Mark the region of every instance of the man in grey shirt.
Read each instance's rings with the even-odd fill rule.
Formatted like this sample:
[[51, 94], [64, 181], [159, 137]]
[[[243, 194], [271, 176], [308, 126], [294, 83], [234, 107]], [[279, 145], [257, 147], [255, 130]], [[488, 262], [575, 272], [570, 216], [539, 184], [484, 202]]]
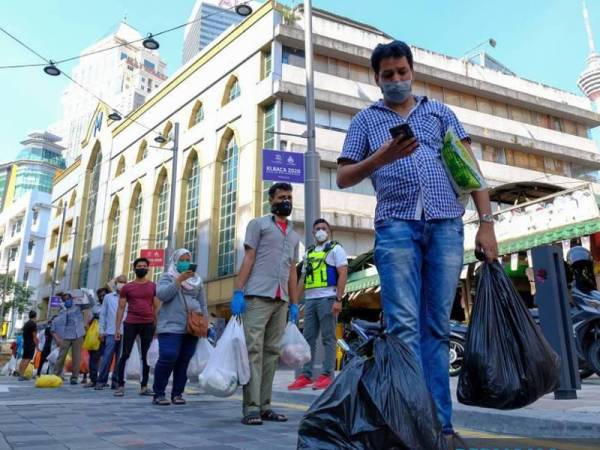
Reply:
[[300, 237], [293, 229], [293, 223], [288, 219], [292, 210], [292, 186], [287, 183], [275, 183], [269, 190], [269, 198], [272, 214], [252, 220], [247, 227], [245, 241], [245, 254], [236, 283], [231, 308], [234, 315], [243, 314], [244, 328], [249, 357], [251, 376], [249, 383], [243, 388], [243, 425], [260, 425], [264, 421], [287, 422], [287, 416], [275, 413], [271, 408], [272, 385], [280, 351], [280, 344], [285, 326], [289, 302], [290, 320], [296, 322], [298, 313], [296, 288], [297, 284], [297, 276], [295, 264], [298, 259]]
[[76, 385], [78, 380], [81, 358], [81, 353], [83, 338], [85, 334], [82, 306], [74, 304], [72, 295], [69, 293], [64, 293], [62, 297], [64, 309], [59, 314], [52, 322], [52, 330], [54, 338], [60, 348], [60, 352], [54, 368], [54, 375], [62, 376], [63, 367], [69, 350], [71, 349], [72, 355], [72, 371], [70, 381], [71, 385]]

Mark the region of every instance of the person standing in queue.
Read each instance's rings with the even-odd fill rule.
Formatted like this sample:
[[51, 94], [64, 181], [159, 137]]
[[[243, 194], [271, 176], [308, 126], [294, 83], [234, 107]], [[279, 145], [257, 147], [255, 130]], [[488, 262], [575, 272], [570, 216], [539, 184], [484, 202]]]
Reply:
[[[338, 242], [331, 240], [331, 228], [328, 222], [321, 218], [314, 221], [313, 230], [316, 244], [308, 248], [303, 262], [301, 279], [299, 283], [299, 292], [304, 292], [305, 301], [303, 334], [311, 348], [311, 360], [304, 365], [300, 374], [293, 383], [288, 386], [288, 390], [300, 390], [312, 384], [314, 390], [324, 390], [332, 383], [334, 375], [336, 354], [336, 339], [335, 332], [337, 317], [341, 311], [347, 278], [348, 261], [346, 252]], [[312, 381], [317, 340], [320, 332], [324, 351], [323, 370], [316, 382]]]
[[292, 186], [287, 183], [277, 183], [269, 188], [269, 198], [272, 214], [251, 220], [247, 227], [244, 245], [245, 255], [235, 285], [235, 291], [230, 305], [233, 315], [243, 315], [245, 336], [249, 357], [251, 378], [248, 384], [243, 387], [243, 416], [242, 423], [246, 425], [260, 425], [265, 421], [286, 422], [287, 416], [272, 411], [271, 404], [272, 386], [280, 351], [280, 345], [286, 322], [289, 303], [289, 317], [294, 323], [298, 317], [298, 310], [296, 290], [297, 284], [297, 275], [295, 263], [298, 259], [300, 236], [294, 231], [292, 222], [288, 219], [292, 211]]
[[[348, 188], [370, 177], [376, 192], [375, 233], [375, 261], [381, 281], [381, 299], [388, 333], [402, 339], [423, 367], [424, 377], [434, 402], [438, 418], [450, 449], [457, 442], [462, 445], [452, 426], [452, 402], [449, 379], [449, 317], [463, 263], [463, 221], [464, 207], [454, 189], [441, 160], [441, 151], [446, 133], [451, 127], [474, 159], [470, 147], [470, 139], [454, 112], [443, 103], [412, 94], [412, 82], [414, 78], [413, 57], [410, 47], [401, 40], [379, 45], [372, 52], [371, 62], [376, 81], [384, 97], [355, 115], [350, 125], [338, 163], [337, 183], [340, 188]], [[490, 261], [497, 257], [498, 251], [488, 191], [474, 191], [471, 195], [479, 214], [480, 224], [476, 237], [476, 247], [482, 250]], [[400, 125], [405, 132], [394, 133]]]
[[[104, 340], [100, 339], [100, 347], [96, 350], [88, 350], [89, 360], [89, 383], [84, 384], [84, 388], [92, 388], [96, 387], [99, 370], [99, 363], [104, 351]], [[88, 332], [91, 325], [95, 320], [99, 325], [100, 313], [104, 299], [110, 290], [105, 287], [97, 289], [96, 293], [98, 300], [92, 307], [90, 318], [88, 325]]]
[[37, 329], [37, 325], [35, 321], [37, 315], [36, 311], [32, 310], [28, 313], [29, 320], [24, 325], [22, 329], [23, 343], [23, 355], [19, 367], [19, 381], [25, 381], [26, 379], [25, 374], [29, 363], [33, 360], [37, 344], [38, 344]]
[[71, 350], [72, 360], [72, 370], [70, 380], [70, 385], [76, 385], [79, 376], [83, 338], [85, 334], [84, 323], [84, 315], [81, 305], [75, 305], [72, 294], [68, 292], [62, 295], [63, 309], [52, 321], [52, 330], [54, 338], [60, 348], [59, 356], [54, 367], [54, 374], [61, 377], [69, 349]]
[[[147, 353], [154, 335], [157, 316], [160, 304], [156, 294], [156, 284], [146, 278], [150, 262], [145, 258], [137, 258], [133, 264], [136, 279], [132, 282], [126, 284], [119, 293], [119, 304], [115, 326], [115, 340], [120, 341], [123, 337], [122, 352], [118, 366], [118, 387], [113, 396], [124, 397], [125, 375], [125, 366], [138, 336], [141, 342], [142, 375], [140, 396], [154, 396], [153, 392], [148, 388], [149, 368], [147, 361]], [[121, 336], [121, 327], [126, 306], [127, 308], [127, 315], [123, 325], [123, 331]]]
[[[111, 389], [115, 391], [118, 387], [118, 380], [117, 371], [120, 354], [121, 342], [115, 339], [116, 331], [115, 325], [117, 313], [119, 305], [119, 298], [120, 292], [127, 282], [127, 277], [124, 275], [119, 275], [111, 284], [115, 292], [110, 292], [105, 295], [99, 315], [99, 328], [100, 338], [103, 343], [104, 351], [103, 351], [101, 364], [95, 390], [103, 390], [108, 382], [108, 378], [113, 358], [117, 360], [112, 375]], [[122, 324], [119, 332], [123, 332]]]

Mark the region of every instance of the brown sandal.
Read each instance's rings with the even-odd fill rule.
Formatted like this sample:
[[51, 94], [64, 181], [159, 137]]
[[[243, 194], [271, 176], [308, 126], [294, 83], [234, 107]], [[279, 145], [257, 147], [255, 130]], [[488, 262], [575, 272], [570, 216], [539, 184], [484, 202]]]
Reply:
[[262, 411], [261, 416], [262, 420], [274, 422], [286, 422], [289, 420], [288, 419], [285, 415], [276, 413], [272, 410], [268, 410], [263, 412]]
[[261, 418], [258, 414], [254, 413], [255, 414], [250, 414], [243, 417], [241, 421], [242, 424], [247, 425], [254, 426], [259, 425], [263, 425], [263, 422]]

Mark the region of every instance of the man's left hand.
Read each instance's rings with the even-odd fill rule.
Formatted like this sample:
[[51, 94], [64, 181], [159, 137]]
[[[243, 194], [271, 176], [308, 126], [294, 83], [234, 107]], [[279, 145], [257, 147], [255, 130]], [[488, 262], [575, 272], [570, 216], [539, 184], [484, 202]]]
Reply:
[[498, 258], [498, 245], [497, 243], [494, 229], [493, 224], [483, 223], [482, 222], [476, 235], [475, 243], [476, 247], [480, 249], [485, 253], [486, 259], [490, 262]]
[[332, 311], [333, 315], [337, 318], [337, 316], [341, 313], [342, 309], [342, 302], [340, 301], [335, 301], [333, 302]]

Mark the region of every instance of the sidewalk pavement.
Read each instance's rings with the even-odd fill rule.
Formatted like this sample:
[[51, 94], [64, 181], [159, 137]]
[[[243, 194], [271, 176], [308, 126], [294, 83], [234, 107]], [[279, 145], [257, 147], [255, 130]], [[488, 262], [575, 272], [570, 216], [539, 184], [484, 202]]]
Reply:
[[[577, 400], [555, 400], [553, 394], [546, 395], [535, 403], [519, 410], [504, 411], [466, 406], [459, 403], [456, 398], [456, 388], [458, 377], [451, 378], [451, 390], [453, 394], [454, 415], [453, 420], [455, 427], [472, 429], [495, 433], [530, 437], [583, 438], [600, 438], [600, 378], [595, 375], [583, 381], [581, 390], [577, 392]], [[292, 371], [279, 370], [276, 375], [273, 398], [276, 400], [310, 404], [319, 396], [320, 392], [316, 392], [309, 388], [304, 390], [291, 392], [287, 390], [287, 386], [293, 379], [294, 375]]]

